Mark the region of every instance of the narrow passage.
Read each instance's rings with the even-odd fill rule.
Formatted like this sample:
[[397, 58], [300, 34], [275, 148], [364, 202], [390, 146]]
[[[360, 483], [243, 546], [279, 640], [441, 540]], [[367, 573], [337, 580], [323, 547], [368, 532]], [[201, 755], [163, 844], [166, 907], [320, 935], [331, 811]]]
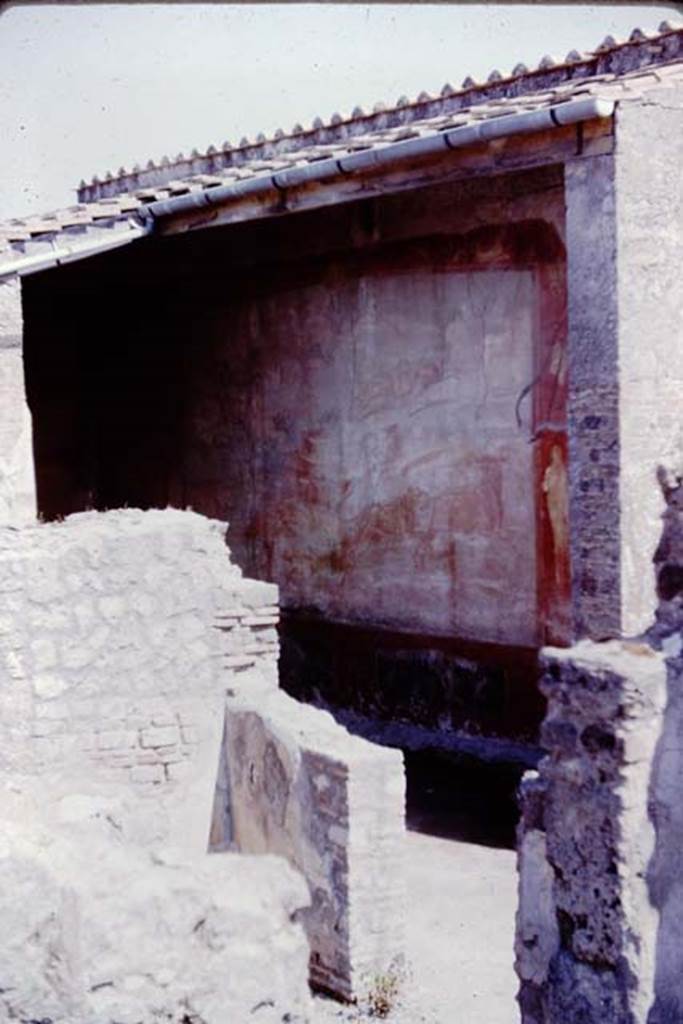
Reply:
[[[385, 1019], [391, 1024], [517, 1024], [519, 1017], [515, 999], [517, 984], [513, 969], [514, 918], [516, 907], [515, 827], [517, 818], [515, 795], [522, 769], [424, 753], [406, 755], [407, 805], [408, 954], [410, 963], [402, 1000]], [[326, 1000], [317, 999], [315, 1024], [376, 1022], [366, 1008], [343, 1008]]]

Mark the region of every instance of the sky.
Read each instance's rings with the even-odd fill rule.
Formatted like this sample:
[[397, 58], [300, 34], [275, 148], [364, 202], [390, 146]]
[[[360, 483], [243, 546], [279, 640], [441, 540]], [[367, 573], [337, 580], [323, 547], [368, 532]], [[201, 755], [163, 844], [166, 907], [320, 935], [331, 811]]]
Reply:
[[29, 4], [10, 6], [0, 12], [0, 219], [57, 209], [74, 203], [77, 182], [153, 159], [249, 137], [340, 113], [348, 115], [357, 104], [369, 110], [379, 99], [390, 105], [402, 94], [438, 93], [446, 81], [457, 87], [467, 75], [484, 80], [495, 67], [504, 72], [520, 61], [533, 66], [546, 54], [562, 57], [571, 49], [592, 50], [608, 33], [626, 39], [634, 26], [656, 29], [662, 19], [681, 19], [675, 4], [426, 4], [289, 4]]

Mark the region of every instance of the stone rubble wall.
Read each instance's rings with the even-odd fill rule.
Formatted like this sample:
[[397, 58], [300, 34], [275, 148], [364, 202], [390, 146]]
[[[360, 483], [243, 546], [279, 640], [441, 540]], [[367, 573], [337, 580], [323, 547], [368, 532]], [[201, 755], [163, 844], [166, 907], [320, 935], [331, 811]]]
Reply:
[[247, 579], [230, 562], [224, 539], [225, 526], [189, 512], [127, 510], [74, 515], [63, 521], [0, 534], [0, 767], [4, 772], [55, 777], [86, 773], [101, 784], [130, 784], [141, 792], [168, 798], [169, 814], [195, 826], [181, 831], [192, 842], [206, 848], [222, 729], [224, 692], [232, 679], [248, 668], [276, 686], [277, 640], [277, 587]]
[[663, 656], [644, 643], [610, 641], [601, 645], [586, 640], [568, 651], [546, 649], [542, 689], [548, 699], [548, 713], [542, 729], [542, 742], [550, 754], [541, 762], [538, 773], [523, 784], [523, 812], [519, 835], [520, 903], [517, 920], [516, 967], [521, 983], [519, 998], [523, 1024], [564, 1024], [570, 1022], [613, 1024], [645, 1024], [653, 999], [658, 915], [649, 892], [648, 873], [658, 837], [650, 817], [651, 769], [660, 736], [666, 697], [666, 665]]
[[309, 885], [311, 905], [299, 915], [311, 943], [310, 980], [314, 987], [346, 1000], [363, 999], [379, 978], [388, 976], [402, 958], [405, 926], [404, 827], [405, 789], [402, 752], [375, 745], [346, 733], [329, 714], [297, 702], [282, 691], [264, 688], [245, 678], [228, 695], [224, 746], [223, 797], [217, 808], [212, 839], [219, 849], [230, 841], [235, 849], [249, 853], [278, 853], [303, 874]]

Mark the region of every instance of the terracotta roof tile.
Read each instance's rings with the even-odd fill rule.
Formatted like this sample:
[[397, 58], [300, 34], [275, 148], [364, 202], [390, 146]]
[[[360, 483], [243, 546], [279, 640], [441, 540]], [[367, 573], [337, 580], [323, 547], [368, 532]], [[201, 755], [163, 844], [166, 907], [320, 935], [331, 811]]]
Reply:
[[104, 182], [96, 176], [88, 186], [81, 182], [78, 205], [41, 217], [30, 217], [0, 225], [0, 250], [42, 235], [50, 237], [62, 230], [125, 220], [150, 202], [258, 176], [384, 146], [489, 119], [563, 103], [572, 98], [594, 95], [617, 100], [671, 79], [683, 79], [683, 30], [666, 22], [655, 36], [636, 27], [625, 44], [607, 37], [592, 55], [571, 51], [560, 65], [551, 56], [544, 57], [533, 71], [519, 63], [507, 77], [496, 69], [485, 84], [466, 79], [460, 91], [447, 84], [436, 97], [423, 92], [414, 101], [402, 96], [392, 109], [378, 103], [371, 114], [356, 106], [348, 119], [336, 113], [327, 125], [317, 116], [309, 130], [297, 124], [287, 136], [280, 128], [270, 140], [261, 134], [253, 141], [243, 138], [237, 148], [224, 141], [219, 150], [211, 145], [203, 156], [195, 148], [189, 156], [163, 157], [159, 164], [149, 160], [144, 170], [138, 165], [128, 172], [121, 168], [115, 178], [108, 172]]

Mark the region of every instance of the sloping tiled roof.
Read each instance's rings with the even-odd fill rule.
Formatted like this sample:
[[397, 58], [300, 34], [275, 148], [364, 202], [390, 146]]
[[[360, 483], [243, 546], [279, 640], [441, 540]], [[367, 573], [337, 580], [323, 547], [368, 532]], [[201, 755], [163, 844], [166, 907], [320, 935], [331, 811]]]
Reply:
[[412, 102], [403, 96], [390, 110], [379, 103], [369, 115], [357, 108], [347, 120], [335, 114], [327, 125], [317, 118], [307, 131], [297, 124], [289, 135], [279, 130], [272, 139], [243, 140], [237, 147], [225, 142], [219, 150], [211, 146], [206, 152], [148, 163], [145, 169], [136, 168], [79, 186], [79, 204], [50, 214], [12, 220], [0, 225], [0, 266], [36, 248], [32, 243], [67, 236], [102, 235], [103, 231], [136, 222], [146, 206], [152, 203], [311, 164], [332, 157], [338, 160], [363, 150], [378, 149], [408, 139], [436, 135], [455, 128], [526, 111], [554, 108], [568, 101], [592, 96], [615, 101], [637, 95], [672, 78], [683, 78], [683, 29], [665, 21], [654, 34], [636, 28], [626, 42], [607, 37], [593, 53], [570, 52], [561, 62], [546, 56], [534, 70], [519, 64], [507, 75], [494, 70], [482, 84], [466, 79], [459, 90], [446, 84], [437, 98], [423, 93]]

